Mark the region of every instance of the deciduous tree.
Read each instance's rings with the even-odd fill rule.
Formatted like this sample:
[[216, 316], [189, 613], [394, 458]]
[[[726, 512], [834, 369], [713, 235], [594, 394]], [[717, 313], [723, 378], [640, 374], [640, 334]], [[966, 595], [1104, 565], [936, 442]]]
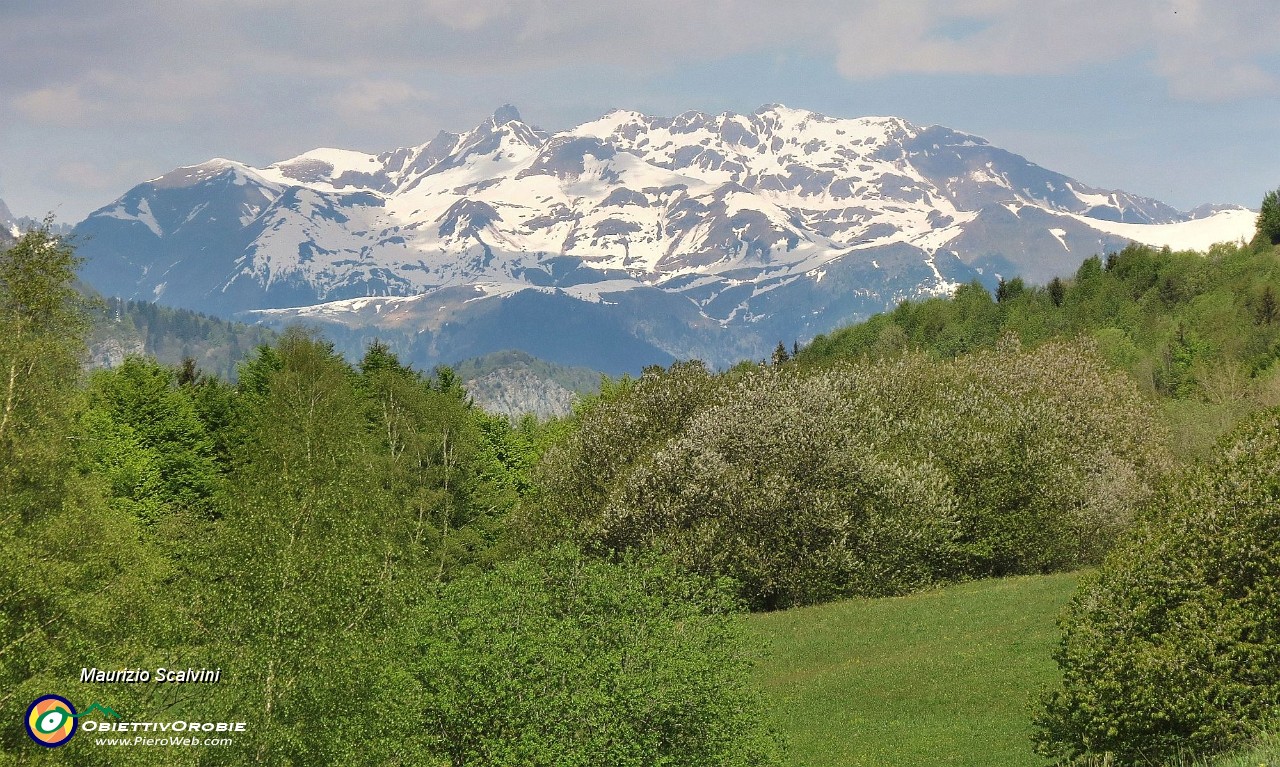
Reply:
[[1269, 725], [1280, 696], [1280, 548], [1275, 534], [1280, 518], [1280, 414], [1272, 410], [1254, 419], [1221, 443], [1219, 457], [1206, 467], [1193, 467], [1161, 490], [1141, 517], [1131, 538], [1107, 559], [1097, 576], [1084, 582], [1063, 620], [1064, 633], [1056, 658], [1063, 672], [1063, 685], [1046, 698], [1038, 718], [1040, 750], [1051, 757], [1090, 757], [1119, 765], [1143, 765], [1206, 756], [1232, 747]]
[[247, 412], [247, 434], [231, 479], [232, 493], [216, 537], [203, 558], [209, 594], [202, 602], [200, 617], [215, 633], [227, 678], [217, 691], [227, 716], [250, 717], [255, 726], [236, 752], [242, 760], [273, 764], [380, 763], [413, 758], [413, 715], [397, 707], [403, 701], [389, 631], [397, 619], [394, 585], [403, 558], [389, 532], [399, 527], [386, 516], [399, 513], [384, 490], [382, 461], [367, 422], [354, 371], [324, 343], [297, 331], [287, 332], [255, 383]]
[[573, 550], [561, 549], [537, 557], [504, 564], [492, 572], [452, 581], [422, 607], [412, 633], [413, 661], [423, 692], [421, 711], [431, 752], [455, 767], [557, 767], [563, 765], [764, 767], [777, 761], [777, 743], [762, 723], [759, 699], [749, 684], [750, 655], [732, 594], [725, 584], [688, 576], [659, 559], [629, 559], [619, 564], [584, 560]]

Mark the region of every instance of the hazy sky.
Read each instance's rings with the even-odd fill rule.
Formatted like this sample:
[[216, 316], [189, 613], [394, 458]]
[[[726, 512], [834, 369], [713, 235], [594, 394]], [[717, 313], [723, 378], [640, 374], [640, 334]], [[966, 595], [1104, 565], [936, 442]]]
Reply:
[[745, 112], [775, 102], [843, 117], [889, 114], [966, 131], [1087, 183], [1149, 195], [1186, 209], [1206, 201], [1257, 205], [1265, 191], [1280, 186], [1280, 19], [1275, 0], [665, 0], [183, 0], [114, 2], [101, 0], [0, 0], [0, 196], [15, 213], [76, 222], [133, 185], [175, 167], [221, 155], [260, 166], [322, 145], [376, 152], [427, 142], [438, 130], [465, 131], [509, 101], [529, 123], [551, 131], [566, 128], [617, 107], [668, 116], [688, 110]]

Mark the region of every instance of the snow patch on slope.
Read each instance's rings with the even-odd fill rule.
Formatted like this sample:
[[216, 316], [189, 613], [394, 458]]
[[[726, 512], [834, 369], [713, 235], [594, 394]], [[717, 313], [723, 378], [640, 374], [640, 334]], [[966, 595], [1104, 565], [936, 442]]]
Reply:
[[99, 214], [106, 217], [128, 221], [136, 221], [144, 224], [156, 237], [163, 237], [164, 233], [153, 213], [148, 199], [144, 197], [139, 200], [136, 211], [127, 210], [125, 204], [121, 203], [111, 209], [104, 211]]
[[1140, 243], [1157, 247], [1168, 247], [1174, 250], [1205, 250], [1217, 243], [1246, 241], [1255, 233], [1257, 216], [1255, 212], [1247, 210], [1226, 210], [1204, 218], [1168, 224], [1128, 224], [1101, 220], [1077, 214], [1071, 214], [1073, 218], [1095, 229]]
[[1057, 228], [1050, 228], [1048, 231], [1061, 243], [1064, 249], [1069, 251], [1069, 248], [1065, 239], [1067, 233], [1065, 229]]

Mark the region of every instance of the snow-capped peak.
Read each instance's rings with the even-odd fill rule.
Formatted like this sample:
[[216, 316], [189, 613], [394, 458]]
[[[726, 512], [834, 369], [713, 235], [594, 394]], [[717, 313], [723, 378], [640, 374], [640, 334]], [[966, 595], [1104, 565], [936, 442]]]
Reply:
[[644, 114], [632, 110], [614, 109], [597, 119], [582, 124], [571, 129], [572, 134], [576, 135], [606, 139], [628, 126], [644, 126], [650, 119]]
[[1082, 258], [1133, 239], [1160, 244], [1230, 234], [1249, 224], [1247, 213], [1206, 209], [1191, 217], [1157, 201], [1088, 186], [964, 133], [937, 126], [921, 128], [899, 117], [834, 118], [807, 110], [769, 104], [750, 114], [687, 112], [667, 119], [621, 109], [555, 134], [533, 128], [509, 105], [463, 133], [440, 132], [432, 141], [375, 155], [333, 148], [316, 149], [259, 169], [221, 158], [177, 169], [132, 191], [85, 222], [89, 254], [99, 250], [98, 287], [123, 295], [151, 295], [164, 282], [166, 300], [202, 310], [255, 309], [386, 296], [411, 296], [482, 284], [489, 299], [538, 289], [602, 305], [629, 291], [669, 293], [714, 326], [752, 326], [783, 305], [829, 302], [803, 309], [827, 319], [795, 321], [817, 333], [822, 323], [848, 318], [853, 300], [880, 307], [910, 296], [933, 295], [994, 270], [1035, 280], [1074, 270]]
[[274, 163], [271, 167], [283, 170], [287, 176], [293, 173], [311, 173], [313, 169], [327, 167], [326, 176], [337, 177], [347, 172], [374, 173], [383, 170], [383, 164], [377, 156], [357, 151], [332, 148], [318, 148], [281, 162]]

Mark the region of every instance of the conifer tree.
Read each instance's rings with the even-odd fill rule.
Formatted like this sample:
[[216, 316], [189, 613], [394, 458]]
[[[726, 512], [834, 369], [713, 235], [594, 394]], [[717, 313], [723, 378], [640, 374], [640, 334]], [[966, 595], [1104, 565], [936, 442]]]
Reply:
[[1056, 308], [1061, 306], [1065, 296], [1065, 286], [1062, 280], [1058, 277], [1054, 277], [1050, 282], [1048, 286], [1048, 293], [1053, 304]]
[[1255, 243], [1266, 245], [1275, 245], [1280, 244], [1280, 189], [1267, 192], [1264, 196], [1257, 222], [1257, 232]]

